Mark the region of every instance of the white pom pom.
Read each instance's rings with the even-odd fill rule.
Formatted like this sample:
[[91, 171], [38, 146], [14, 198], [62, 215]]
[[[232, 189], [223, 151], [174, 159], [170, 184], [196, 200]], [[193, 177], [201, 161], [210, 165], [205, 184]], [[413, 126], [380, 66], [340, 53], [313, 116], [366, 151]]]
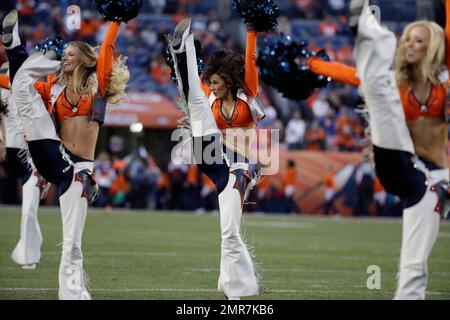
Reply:
[[440, 83], [445, 84], [449, 81], [449, 71], [446, 66], [442, 66], [439, 70], [438, 72], [438, 76], [437, 76]]

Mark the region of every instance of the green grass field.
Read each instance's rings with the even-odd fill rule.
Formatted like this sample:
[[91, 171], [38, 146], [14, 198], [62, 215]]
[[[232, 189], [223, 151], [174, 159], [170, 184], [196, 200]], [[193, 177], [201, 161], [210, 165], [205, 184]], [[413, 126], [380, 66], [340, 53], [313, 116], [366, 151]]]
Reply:
[[[399, 257], [401, 233], [401, 220], [395, 220], [311, 218], [296, 216], [265, 216], [245, 215], [246, 242], [253, 243], [257, 256], [256, 261], [261, 263], [264, 285], [271, 291], [253, 299], [279, 299], [283, 300], [318, 299], [392, 299], [395, 288], [395, 279]], [[220, 257], [219, 216], [210, 215], [140, 212], [118, 212], [90, 211], [86, 224], [83, 246], [85, 269], [90, 276], [92, 299], [224, 299], [224, 295], [216, 291]], [[18, 239], [20, 222], [19, 209], [0, 207], [0, 299], [57, 299], [57, 275], [60, 257], [61, 221], [59, 213], [55, 210], [43, 209], [39, 216], [44, 239], [41, 262], [36, 270], [23, 270], [12, 262], [9, 256]], [[439, 236], [429, 261], [429, 280], [426, 299], [450, 299], [450, 224], [441, 225]], [[367, 269], [371, 264], [381, 267], [381, 289], [370, 290], [366, 287]]]

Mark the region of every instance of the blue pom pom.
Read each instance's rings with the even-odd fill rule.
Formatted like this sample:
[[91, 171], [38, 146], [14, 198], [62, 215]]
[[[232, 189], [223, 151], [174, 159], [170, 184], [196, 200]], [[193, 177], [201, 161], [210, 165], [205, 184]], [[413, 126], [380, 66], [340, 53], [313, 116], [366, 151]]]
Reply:
[[307, 60], [312, 56], [318, 56], [324, 59], [329, 59], [323, 50], [316, 54], [315, 52], [307, 49], [307, 42], [303, 41], [299, 43], [293, 42], [289, 36], [282, 35], [278, 40], [265, 40], [263, 46], [259, 51], [259, 55], [257, 63], [260, 69], [261, 78], [268, 84], [272, 86], [282, 93], [285, 98], [296, 100], [303, 100], [309, 97], [315, 89], [326, 86], [331, 80], [319, 75], [310, 71], [307, 65]]
[[239, 14], [245, 23], [250, 25], [252, 29], [258, 32], [265, 32], [272, 31], [278, 24], [277, 19], [279, 15], [279, 11], [278, 6], [274, 4], [273, 0], [232, 0], [232, 6]]
[[38, 51], [46, 52], [50, 50], [54, 50], [56, 53], [59, 61], [62, 57], [65, 49], [67, 48], [68, 44], [60, 35], [56, 39], [52, 39], [46, 38], [44, 42], [42, 44], [38, 45], [35, 46], [35, 50]]
[[127, 22], [137, 16], [142, 5], [142, 0], [93, 0], [93, 1], [99, 12], [106, 20], [113, 21], [122, 21]]

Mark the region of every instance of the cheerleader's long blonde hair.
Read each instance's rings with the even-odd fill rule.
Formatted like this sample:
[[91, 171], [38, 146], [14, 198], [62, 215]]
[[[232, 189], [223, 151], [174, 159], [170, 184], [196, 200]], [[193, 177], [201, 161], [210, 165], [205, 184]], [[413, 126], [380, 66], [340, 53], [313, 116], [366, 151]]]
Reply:
[[[61, 72], [57, 80], [59, 84], [70, 87], [78, 98], [84, 95], [90, 97], [94, 95], [98, 88], [98, 82], [96, 73], [96, 69], [98, 57], [97, 50], [86, 43], [78, 41], [69, 42], [69, 45], [75, 47], [80, 54], [81, 62], [74, 70], [70, 78], [67, 73]], [[126, 65], [126, 57], [120, 56], [113, 61], [113, 63], [105, 98], [109, 104], [117, 104], [124, 98], [125, 88], [130, 76], [128, 68]]]
[[400, 39], [400, 44], [396, 59], [396, 78], [398, 86], [400, 86], [406, 83], [410, 83], [414, 82], [413, 66], [407, 62], [405, 44], [410, 34], [411, 30], [416, 27], [421, 26], [429, 30], [430, 38], [426, 55], [421, 65], [421, 71], [423, 78], [431, 82], [433, 85], [440, 84], [438, 77], [439, 72], [444, 65], [445, 59], [445, 35], [444, 31], [437, 23], [423, 20], [408, 24], [404, 30]]

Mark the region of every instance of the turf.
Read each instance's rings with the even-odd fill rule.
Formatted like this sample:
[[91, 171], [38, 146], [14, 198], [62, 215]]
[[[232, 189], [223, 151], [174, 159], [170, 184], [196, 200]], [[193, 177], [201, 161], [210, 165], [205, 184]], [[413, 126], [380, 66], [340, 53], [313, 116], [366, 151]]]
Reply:
[[[246, 243], [253, 244], [257, 262], [261, 264], [264, 285], [270, 292], [248, 299], [281, 300], [322, 299], [392, 299], [394, 293], [401, 238], [401, 221], [397, 219], [341, 219], [270, 215], [245, 215], [245, 225]], [[224, 299], [224, 295], [216, 291], [220, 255], [219, 216], [211, 214], [168, 213], [118, 211], [113, 212], [89, 211], [83, 241], [85, 270], [89, 274], [93, 299]], [[41, 262], [36, 270], [23, 270], [12, 262], [9, 256], [18, 238], [20, 222], [20, 209], [0, 207], [0, 299], [57, 299], [57, 276], [61, 247], [61, 218], [56, 210], [42, 209], [39, 218], [44, 239]], [[429, 280], [427, 290], [427, 299], [450, 299], [450, 224], [441, 224], [439, 236], [429, 261]], [[366, 284], [369, 275], [366, 270], [372, 264], [381, 268], [381, 289], [368, 290]]]

